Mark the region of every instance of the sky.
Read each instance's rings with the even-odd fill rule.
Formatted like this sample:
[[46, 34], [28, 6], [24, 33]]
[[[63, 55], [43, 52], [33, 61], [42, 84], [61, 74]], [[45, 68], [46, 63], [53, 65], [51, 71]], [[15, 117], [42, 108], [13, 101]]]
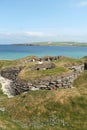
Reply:
[[0, 44], [13, 43], [27, 43], [45, 41], [63, 41], [82, 42], [87, 42], [87, 0], [0, 0]]

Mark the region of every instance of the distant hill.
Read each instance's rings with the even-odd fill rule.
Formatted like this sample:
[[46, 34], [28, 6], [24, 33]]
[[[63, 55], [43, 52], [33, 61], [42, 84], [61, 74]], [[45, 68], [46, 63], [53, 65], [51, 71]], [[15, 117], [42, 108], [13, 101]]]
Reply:
[[32, 43], [25, 43], [13, 44], [11, 45], [15, 45], [28, 46], [85, 46], [83, 47], [87, 46], [87, 43], [75, 42], [34, 42]]

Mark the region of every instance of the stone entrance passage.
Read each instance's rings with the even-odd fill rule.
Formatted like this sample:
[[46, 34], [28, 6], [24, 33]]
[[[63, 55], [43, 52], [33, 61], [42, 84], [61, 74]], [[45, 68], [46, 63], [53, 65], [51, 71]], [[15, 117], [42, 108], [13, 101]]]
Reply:
[[84, 70], [87, 70], [87, 62], [85, 62], [84, 65]]

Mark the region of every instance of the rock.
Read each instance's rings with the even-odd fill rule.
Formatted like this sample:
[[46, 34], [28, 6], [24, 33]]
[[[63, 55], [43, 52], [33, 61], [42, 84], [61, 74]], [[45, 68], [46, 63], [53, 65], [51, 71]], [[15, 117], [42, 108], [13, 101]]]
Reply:
[[62, 80], [60, 78], [59, 80], [58, 78], [57, 83], [60, 84]]
[[50, 61], [57, 60], [61, 59], [62, 56], [45, 56], [41, 58], [43, 61]]
[[32, 87], [30, 90], [37, 91], [35, 90], [39, 90], [39, 88]]
[[34, 70], [45, 70], [55, 68], [55, 65], [53, 63], [49, 62], [44, 62], [40, 64], [36, 64], [29, 69], [33, 71]]
[[3, 77], [8, 79], [15, 80], [18, 74], [22, 69], [22, 67], [14, 67], [12, 68], [7, 68], [0, 71], [1, 76], [3, 76]]
[[41, 84], [43, 85], [38, 85], [37, 87], [41, 89], [46, 89], [47, 87], [48, 86]]
[[56, 84], [57, 89], [58, 88], [62, 88], [62, 84], [60, 83], [61, 84]]
[[5, 112], [5, 108], [3, 107], [4, 108], [0, 108], [0, 111]]

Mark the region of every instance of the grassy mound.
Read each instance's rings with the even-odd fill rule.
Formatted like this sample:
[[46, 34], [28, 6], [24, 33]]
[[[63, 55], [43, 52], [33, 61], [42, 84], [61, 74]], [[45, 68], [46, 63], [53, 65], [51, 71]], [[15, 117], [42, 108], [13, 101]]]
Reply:
[[85, 70], [85, 73], [81, 75], [78, 79], [75, 80], [74, 85], [75, 88], [71, 89], [60, 89], [56, 91], [56, 90], [51, 91], [47, 90], [41, 91], [32, 91], [25, 93], [22, 94], [11, 99], [7, 99], [7, 97], [3, 97], [3, 95], [0, 99], [0, 106], [1, 108], [5, 108], [5, 112], [0, 111], [0, 126], [1, 130], [45, 130], [86, 130], [87, 128], [87, 73]]
[[24, 68], [19, 74], [19, 78], [21, 78], [23, 80], [31, 80], [44, 78], [46, 76], [58, 75], [63, 74], [68, 71], [66, 68], [62, 67], [57, 67], [52, 69], [46, 70], [38, 70], [40, 71], [37, 70], [31, 71], [28, 69]]
[[52, 62], [55, 66], [56, 67], [51, 69], [45, 70], [41, 70], [37, 71], [37, 70], [30, 71], [29, 69], [30, 67], [35, 65], [37, 63], [27, 63], [22, 71], [20, 72], [19, 77], [20, 78], [23, 80], [33, 80], [37, 78], [42, 78], [46, 76], [59, 75], [67, 73], [69, 70], [66, 68], [69, 66], [82, 64], [83, 62], [83, 60], [81, 59], [75, 59], [67, 57], [62, 57], [61, 59], [52, 61]]
[[[6, 98], [8, 97], [2, 94], [1, 87], [0, 88], [0, 130], [87, 130], [87, 71], [84, 72], [84, 73], [75, 80], [73, 89], [60, 89], [56, 90], [30, 91], [17, 96], [13, 98]], [[14, 66], [23, 65], [24, 67], [22, 71], [20, 72], [19, 76], [23, 78], [24, 79], [30, 79], [43, 76], [50, 75], [54, 75], [64, 73], [68, 72], [67, 71], [66, 66], [74, 65], [76, 64], [80, 64], [84, 61], [80, 59], [76, 59], [64, 58], [57, 61], [51, 61], [55, 64], [56, 68], [51, 69], [43, 71], [44, 70], [31, 72], [27, 69], [33, 64], [34, 66], [34, 63], [26, 63], [19, 60], [15, 61], [0, 61], [0, 69], [1, 69]]]

